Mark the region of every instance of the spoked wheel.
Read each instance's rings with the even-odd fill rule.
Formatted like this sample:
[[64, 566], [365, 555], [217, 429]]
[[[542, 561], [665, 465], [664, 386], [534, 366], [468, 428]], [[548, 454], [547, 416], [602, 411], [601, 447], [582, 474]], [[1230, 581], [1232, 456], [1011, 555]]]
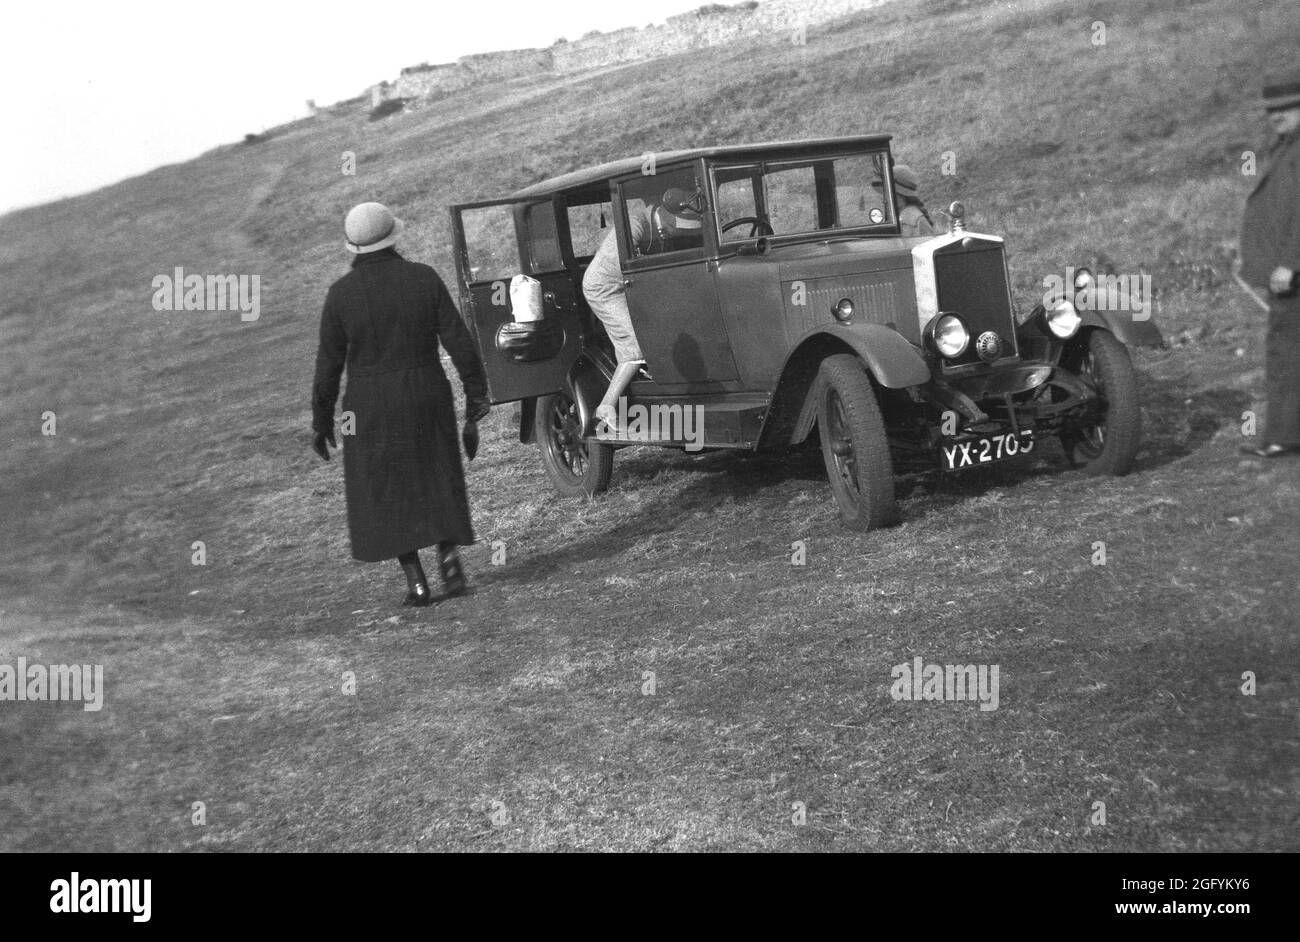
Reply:
[[845, 525], [852, 529], [863, 531], [891, 525], [897, 518], [892, 462], [883, 420], [876, 395], [865, 369], [857, 358], [847, 353], [827, 357], [821, 365], [817, 417], [823, 455], [833, 494]]
[[544, 468], [558, 493], [566, 497], [590, 496], [607, 490], [612, 474], [613, 448], [608, 445], [582, 440], [582, 425], [577, 406], [567, 391], [537, 398], [535, 425]]
[[1141, 438], [1141, 413], [1135, 372], [1125, 346], [1108, 331], [1097, 329], [1090, 332], [1086, 340], [1064, 364], [1098, 392], [1098, 402], [1086, 417], [1063, 428], [1059, 435], [1069, 464], [1091, 475], [1125, 475], [1132, 469]]

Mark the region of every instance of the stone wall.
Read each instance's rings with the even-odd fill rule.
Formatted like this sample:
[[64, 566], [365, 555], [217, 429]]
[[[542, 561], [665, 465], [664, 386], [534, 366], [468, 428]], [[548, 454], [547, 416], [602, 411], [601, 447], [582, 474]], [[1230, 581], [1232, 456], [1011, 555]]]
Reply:
[[665, 56], [725, 43], [744, 37], [794, 43], [798, 29], [886, 3], [891, 0], [764, 0], [751, 10], [735, 4], [728, 10], [706, 13], [690, 12], [673, 16], [661, 25], [624, 29], [557, 44], [545, 49], [512, 50], [465, 56], [452, 63], [407, 67], [395, 82], [378, 85], [369, 90], [374, 102], [393, 97], [417, 99], [435, 98], [479, 84], [543, 74], [567, 74]]
[[767, 0], [751, 10], [736, 9], [706, 15], [690, 12], [671, 17], [663, 25], [623, 30], [553, 46], [554, 72], [567, 73], [670, 55], [721, 44], [745, 37], [791, 43], [799, 26], [809, 26], [881, 4], [889, 0]]

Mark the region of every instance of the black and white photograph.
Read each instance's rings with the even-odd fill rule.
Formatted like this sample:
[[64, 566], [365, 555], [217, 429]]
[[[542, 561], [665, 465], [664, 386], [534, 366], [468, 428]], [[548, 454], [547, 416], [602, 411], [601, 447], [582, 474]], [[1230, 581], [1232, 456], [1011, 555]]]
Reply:
[[341, 854], [337, 878], [415, 853], [788, 854], [981, 855], [974, 869], [1041, 854], [1041, 867], [1116, 856], [1087, 905], [1117, 924], [1196, 916], [1228, 933], [1251, 924], [1250, 861], [1300, 851], [1300, 6], [1293, 0], [596, 0], [281, 4], [72, 1], [5, 10], [6, 138], [0, 172], [0, 853], [40, 856], [38, 887], [5, 908], [140, 924], [186, 904], [148, 879], [188, 859], [274, 854]]

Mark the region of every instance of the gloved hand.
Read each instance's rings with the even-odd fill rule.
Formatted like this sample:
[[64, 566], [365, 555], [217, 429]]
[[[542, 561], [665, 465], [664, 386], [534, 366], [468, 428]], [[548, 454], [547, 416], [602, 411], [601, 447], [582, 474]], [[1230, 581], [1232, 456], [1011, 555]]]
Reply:
[[488, 415], [490, 411], [490, 405], [487, 399], [481, 399], [473, 398], [466, 401], [466, 423], [476, 423]]
[[327, 441], [330, 446], [336, 449], [338, 447], [332, 430], [325, 433], [315, 433], [312, 447], [322, 460], [329, 461], [330, 457], [329, 451], [326, 446]]
[[480, 437], [477, 423], [472, 421], [467, 421], [463, 427], [462, 436], [462, 440], [467, 458], [472, 461], [476, 456], [479, 445]]

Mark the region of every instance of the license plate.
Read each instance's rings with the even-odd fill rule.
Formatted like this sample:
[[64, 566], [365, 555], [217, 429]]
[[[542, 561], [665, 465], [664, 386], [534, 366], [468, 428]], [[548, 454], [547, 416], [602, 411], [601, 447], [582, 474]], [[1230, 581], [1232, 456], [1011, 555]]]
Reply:
[[968, 439], [940, 446], [939, 451], [942, 470], [951, 471], [988, 464], [1032, 452], [1034, 445], [1031, 430], [1022, 430], [1019, 434], [1011, 433]]

